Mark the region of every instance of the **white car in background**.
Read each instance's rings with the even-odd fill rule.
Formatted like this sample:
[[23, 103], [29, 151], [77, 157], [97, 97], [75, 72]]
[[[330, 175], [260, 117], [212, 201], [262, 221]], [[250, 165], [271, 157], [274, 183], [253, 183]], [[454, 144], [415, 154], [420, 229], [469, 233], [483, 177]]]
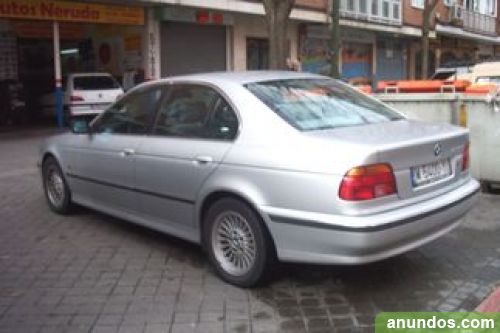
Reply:
[[[75, 74], [69, 74], [63, 84], [64, 98], [64, 115], [65, 119], [82, 116], [93, 116], [101, 113], [119, 97], [124, 93], [123, 89], [111, 74], [105, 73], [79, 73]], [[46, 115], [55, 115], [55, 93], [43, 95], [41, 100], [41, 104]]]

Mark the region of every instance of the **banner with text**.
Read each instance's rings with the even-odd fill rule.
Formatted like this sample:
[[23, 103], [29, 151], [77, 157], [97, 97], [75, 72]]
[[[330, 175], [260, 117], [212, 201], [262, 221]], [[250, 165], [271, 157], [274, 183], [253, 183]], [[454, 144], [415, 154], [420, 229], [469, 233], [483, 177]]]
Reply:
[[100, 4], [50, 0], [0, 0], [0, 17], [9, 18], [60, 21], [116, 24], [131, 25], [144, 25], [144, 8], [140, 7], [108, 5]]

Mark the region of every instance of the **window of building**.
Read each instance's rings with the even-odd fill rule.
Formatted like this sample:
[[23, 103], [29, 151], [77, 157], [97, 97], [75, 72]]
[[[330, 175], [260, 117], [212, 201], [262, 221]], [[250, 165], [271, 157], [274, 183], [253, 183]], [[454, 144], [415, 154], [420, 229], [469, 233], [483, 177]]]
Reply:
[[393, 2], [393, 18], [396, 19], [400, 19], [400, 3], [398, 2]]
[[496, 17], [496, 11], [497, 9], [496, 4], [496, 0], [465, 0], [465, 8], [470, 11], [472, 11], [483, 14]]
[[385, 18], [389, 18], [390, 16], [390, 6], [389, 1], [383, 1], [382, 6], [382, 16]]
[[425, 4], [425, 0], [411, 0], [411, 5], [416, 8], [423, 9], [424, 9]]
[[367, 0], [359, 0], [359, 12], [363, 14], [366, 14], [367, 12]]
[[377, 1], [372, 1], [372, 15], [377, 16], [378, 16], [379, 12], [378, 6], [379, 8], [379, 2]]
[[247, 38], [247, 70], [261, 70], [268, 69], [268, 63], [269, 43], [268, 39], [262, 38]]

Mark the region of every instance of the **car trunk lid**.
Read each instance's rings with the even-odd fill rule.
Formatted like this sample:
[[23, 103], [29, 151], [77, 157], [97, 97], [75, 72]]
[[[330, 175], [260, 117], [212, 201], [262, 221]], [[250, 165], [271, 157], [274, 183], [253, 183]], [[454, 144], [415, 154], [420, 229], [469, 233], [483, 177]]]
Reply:
[[462, 166], [462, 155], [465, 144], [468, 140], [468, 131], [464, 129], [447, 124], [436, 124], [405, 120], [388, 122], [318, 131], [303, 132], [308, 136], [318, 139], [339, 141], [361, 147], [368, 152], [367, 160], [374, 161], [378, 163], [387, 163], [391, 165], [395, 173], [399, 197], [406, 198], [419, 195], [456, 182], [463, 177]]

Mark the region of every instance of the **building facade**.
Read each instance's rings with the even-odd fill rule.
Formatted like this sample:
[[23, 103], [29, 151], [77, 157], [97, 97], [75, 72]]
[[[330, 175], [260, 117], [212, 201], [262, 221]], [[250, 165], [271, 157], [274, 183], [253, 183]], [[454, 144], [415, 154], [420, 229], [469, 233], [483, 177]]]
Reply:
[[[429, 75], [433, 72], [435, 68], [444, 66], [451, 67], [471, 64], [480, 61], [495, 59], [500, 55], [497, 51], [500, 44], [499, 32], [498, 5], [498, 0], [443, 0], [438, 4], [435, 17], [432, 22], [432, 27], [435, 33], [435, 38], [431, 38]], [[423, 0], [409, 0], [403, 14], [404, 24], [417, 27], [421, 26], [423, 9]], [[420, 57], [420, 42], [416, 40], [410, 44], [409, 57], [410, 78], [417, 77], [421, 70]]]
[[[424, 0], [341, 0], [340, 5], [342, 46], [341, 69], [344, 78], [350, 81], [364, 81], [374, 84], [377, 80], [410, 79], [420, 78], [421, 70], [421, 37], [424, 4]], [[430, 34], [430, 65], [428, 71], [428, 77], [440, 66], [458, 66], [498, 58], [500, 49], [498, 9], [498, 0], [443, 0], [438, 3], [435, 15], [432, 19], [432, 30]], [[310, 32], [311, 38], [305, 40], [304, 56], [306, 63], [305, 68], [315, 71], [319, 68], [328, 69], [324, 61], [325, 66], [319, 66], [321, 53], [328, 54], [327, 31], [322, 33], [324, 41], [319, 43], [319, 27], [304, 30]], [[325, 50], [318, 51], [321, 44]], [[307, 65], [307, 61], [312, 61], [312, 66]]]
[[[115, 0], [77, 1], [53, 0], [0, 0], [0, 43], [5, 54], [0, 60], [0, 81], [17, 80], [26, 86], [28, 105], [36, 114], [38, 98], [52, 89], [67, 74], [73, 72], [108, 71], [123, 82], [137, 82], [173, 75], [208, 71], [266, 69], [268, 65], [268, 42], [264, 8], [260, 0], [139, 0], [123, 2]], [[375, 85], [378, 80], [409, 79], [417, 78], [421, 70], [420, 40], [424, 0], [340, 0], [341, 50], [340, 68], [344, 79], [351, 82]], [[438, 66], [450, 66], [495, 58], [500, 55], [499, 0], [441, 0], [432, 21], [430, 74]], [[330, 73], [329, 28], [331, 0], [297, 0], [291, 14], [287, 34], [290, 58], [300, 60], [304, 71], [326, 74]], [[57, 78], [56, 60], [59, 59], [61, 75]], [[54, 53], [55, 38], [60, 48], [58, 55]], [[57, 39], [54, 29], [58, 27]]]

